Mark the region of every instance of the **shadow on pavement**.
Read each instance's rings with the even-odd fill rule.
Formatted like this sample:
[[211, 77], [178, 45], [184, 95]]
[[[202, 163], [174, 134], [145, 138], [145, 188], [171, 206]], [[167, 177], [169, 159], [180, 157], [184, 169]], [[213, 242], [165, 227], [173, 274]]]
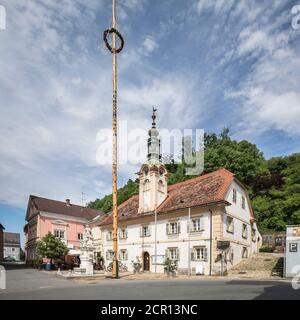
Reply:
[[27, 265], [24, 263], [0, 263], [0, 265], [4, 267], [7, 270], [15, 270], [28, 269], [32, 269], [32, 267]]
[[273, 285], [269, 287], [265, 287], [263, 293], [254, 298], [254, 300], [300, 300], [300, 290], [294, 290], [290, 284], [285, 284], [287, 285]]

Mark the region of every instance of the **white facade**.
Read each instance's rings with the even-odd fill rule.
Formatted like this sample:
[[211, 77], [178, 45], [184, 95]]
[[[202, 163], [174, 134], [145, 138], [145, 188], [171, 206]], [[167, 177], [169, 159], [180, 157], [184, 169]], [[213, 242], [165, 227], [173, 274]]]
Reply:
[[20, 247], [18, 246], [4, 246], [4, 258], [8, 257], [12, 258], [17, 261], [21, 260], [20, 259]]
[[[131, 221], [119, 223], [118, 244], [120, 262], [127, 265], [129, 271], [133, 271], [132, 261], [140, 261], [146, 271], [163, 273], [166, 256], [177, 261], [178, 265], [178, 270], [186, 273], [189, 267], [192, 273], [198, 272], [206, 275], [213, 274], [221, 269], [221, 261], [215, 262], [217, 255], [222, 253], [215, 248], [217, 240], [230, 241], [230, 247], [226, 253], [223, 268], [228, 270], [242, 260], [248, 258], [259, 249], [261, 238], [255, 223], [251, 225], [250, 207], [247, 195], [238, 183], [234, 181], [228, 191], [225, 199], [232, 204], [228, 206], [204, 208], [190, 208], [190, 227], [189, 222], [189, 208], [164, 214], [158, 216], [156, 227], [154, 214]], [[101, 245], [98, 241], [107, 265], [113, 259], [112, 225], [93, 227], [98, 228], [95, 232], [99, 233], [101, 227]], [[222, 237], [215, 237], [215, 228], [211, 224], [211, 214], [217, 213], [222, 217]], [[234, 230], [228, 230], [227, 221], [228, 216], [233, 219]], [[236, 190], [236, 202], [232, 201], [233, 188]], [[155, 227], [157, 231], [157, 243], [155, 248]], [[149, 253], [149, 269], [145, 259]], [[245, 197], [245, 208], [242, 207], [242, 197]], [[157, 252], [157, 263], [155, 268], [155, 252]]]

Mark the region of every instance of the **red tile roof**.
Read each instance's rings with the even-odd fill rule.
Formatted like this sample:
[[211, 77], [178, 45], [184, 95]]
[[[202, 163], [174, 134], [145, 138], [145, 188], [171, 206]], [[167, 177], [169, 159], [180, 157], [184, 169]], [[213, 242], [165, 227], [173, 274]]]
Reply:
[[60, 214], [80, 218], [86, 218], [87, 220], [91, 220], [100, 215], [101, 216], [106, 215], [101, 211], [73, 204], [71, 203], [69, 207], [65, 202], [44, 198], [32, 195], [30, 195], [29, 199], [27, 213], [26, 218], [27, 222], [29, 217], [28, 218], [30, 206], [32, 203], [38, 211], [44, 211], [44, 212]]
[[[234, 174], [225, 169], [221, 169], [214, 172], [171, 185], [168, 188], [168, 196], [160, 205], [157, 209], [157, 214], [168, 212], [191, 207], [204, 206], [220, 203], [230, 204], [224, 199], [228, 189], [234, 178]], [[118, 207], [118, 221], [121, 221], [138, 218], [149, 214], [153, 214], [153, 212], [145, 213], [138, 213], [139, 201], [139, 195], [134, 195]], [[111, 224], [112, 222], [112, 212], [107, 217], [98, 219], [97, 218], [98, 224], [102, 225]]]
[[7, 245], [13, 245], [20, 246], [20, 235], [19, 233], [5, 232], [2, 234], [4, 235], [3, 240], [4, 244]]

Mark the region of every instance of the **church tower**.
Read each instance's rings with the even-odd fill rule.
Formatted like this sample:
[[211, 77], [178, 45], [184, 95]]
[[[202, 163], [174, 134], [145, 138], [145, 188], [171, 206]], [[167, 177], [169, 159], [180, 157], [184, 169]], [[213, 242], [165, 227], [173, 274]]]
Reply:
[[167, 196], [167, 184], [168, 174], [166, 169], [164, 165], [161, 161], [160, 144], [159, 133], [156, 127], [156, 112], [157, 110], [153, 108], [152, 121], [152, 127], [149, 131], [148, 146], [148, 153], [147, 160], [142, 166], [138, 173], [139, 177], [139, 213], [154, 211], [155, 207], [158, 207]]

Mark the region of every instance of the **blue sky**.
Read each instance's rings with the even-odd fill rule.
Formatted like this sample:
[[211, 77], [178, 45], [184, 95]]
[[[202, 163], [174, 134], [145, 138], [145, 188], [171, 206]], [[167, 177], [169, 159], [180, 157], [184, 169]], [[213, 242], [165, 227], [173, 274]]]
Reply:
[[[118, 28], [125, 38], [125, 49], [119, 57], [119, 119], [128, 121], [129, 128], [148, 128], [150, 124], [149, 114], [153, 105], [159, 108], [158, 128], [203, 128], [207, 131], [218, 132], [225, 126], [230, 126], [234, 139], [247, 139], [257, 144], [267, 158], [299, 152], [300, 132], [300, 88], [300, 30], [293, 30], [291, 8], [300, 1], [282, 0], [265, 1], [245, 0], [238, 1], [230, 0], [122, 0], [118, 6]], [[29, 193], [61, 200], [69, 198], [76, 203], [81, 203], [81, 191], [83, 186], [87, 202], [102, 196], [111, 191], [110, 166], [99, 166], [96, 160], [97, 143], [96, 138], [98, 130], [111, 127], [111, 55], [103, 46], [101, 33], [111, 25], [111, 0], [52, 0], [34, 1], [0, 0], [0, 4], [6, 8], [7, 28], [0, 32], [0, 218], [8, 231], [22, 231]], [[131, 165], [121, 165], [119, 173], [119, 185], [123, 184], [129, 178], [133, 178], [139, 166]]]

